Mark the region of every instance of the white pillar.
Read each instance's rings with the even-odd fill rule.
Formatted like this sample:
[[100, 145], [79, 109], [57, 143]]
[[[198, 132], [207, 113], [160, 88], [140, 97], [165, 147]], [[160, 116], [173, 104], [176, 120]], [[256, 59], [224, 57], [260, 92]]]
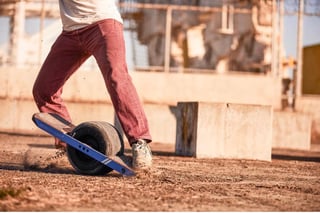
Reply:
[[303, 26], [304, 6], [304, 0], [300, 0], [299, 3], [298, 28], [297, 47], [297, 65], [296, 76], [295, 81], [296, 79], [295, 85], [296, 89], [295, 90], [295, 100], [297, 100], [297, 98], [301, 97], [302, 93], [302, 75], [303, 55]]
[[13, 16], [11, 17], [10, 24], [10, 46], [9, 51], [10, 63], [15, 64], [13, 65], [19, 66], [23, 65], [25, 61], [25, 57], [26, 53], [25, 54], [24, 39], [25, 17], [25, 2], [21, 0], [15, 3], [14, 10], [15, 10]]
[[166, 27], [165, 44], [165, 53], [164, 70], [165, 72], [169, 72], [170, 68], [170, 64], [171, 46], [171, 30], [172, 24], [171, 26], [172, 18], [172, 8], [169, 6], [167, 10], [166, 23]]

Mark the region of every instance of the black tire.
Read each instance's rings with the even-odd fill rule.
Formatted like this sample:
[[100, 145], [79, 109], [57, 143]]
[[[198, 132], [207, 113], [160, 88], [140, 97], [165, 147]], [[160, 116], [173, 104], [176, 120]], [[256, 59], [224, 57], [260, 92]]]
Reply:
[[[112, 125], [106, 122], [96, 121], [91, 121], [79, 124], [70, 134], [75, 138], [83, 143], [88, 145], [97, 151], [108, 156], [123, 155], [124, 151], [124, 146], [122, 138], [116, 128]], [[112, 171], [112, 169], [99, 162], [92, 158], [86, 155], [74, 148], [68, 145], [67, 148], [67, 153], [69, 161], [75, 170], [79, 173], [87, 175], [103, 175]]]

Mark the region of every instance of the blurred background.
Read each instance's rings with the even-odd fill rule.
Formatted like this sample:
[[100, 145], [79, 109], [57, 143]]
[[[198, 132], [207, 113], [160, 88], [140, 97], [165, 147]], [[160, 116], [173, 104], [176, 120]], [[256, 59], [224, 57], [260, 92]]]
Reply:
[[[314, 0], [156, 0], [119, 0], [117, 2], [124, 21], [124, 32], [127, 51], [127, 61], [129, 69], [145, 104], [175, 105], [178, 101], [183, 100], [234, 102], [246, 104], [263, 104], [272, 105], [277, 112], [289, 112], [311, 116], [310, 142], [318, 143], [320, 139], [320, 1]], [[2, 83], [0, 97], [3, 101], [12, 100], [32, 100], [31, 91], [33, 80], [53, 43], [62, 30], [57, 0], [0, 0], [0, 79]], [[66, 94], [66, 102], [75, 103], [80, 100], [87, 103], [104, 102], [104, 93], [94, 98], [92, 94], [86, 96], [80, 80], [74, 80], [78, 83], [70, 83], [70, 92]], [[4, 131], [20, 131], [28, 128], [14, 124], [9, 119], [2, 121]], [[98, 68], [93, 57], [80, 68], [84, 72], [96, 72]], [[148, 93], [145, 84], [152, 85], [154, 93]], [[24, 82], [22, 75], [31, 76], [29, 83]], [[15, 87], [24, 85], [27, 92]], [[193, 78], [203, 78], [198, 84]], [[188, 93], [180, 88], [189, 88]], [[173, 136], [167, 137], [174, 141]], [[21, 77], [21, 83], [17, 83]]]

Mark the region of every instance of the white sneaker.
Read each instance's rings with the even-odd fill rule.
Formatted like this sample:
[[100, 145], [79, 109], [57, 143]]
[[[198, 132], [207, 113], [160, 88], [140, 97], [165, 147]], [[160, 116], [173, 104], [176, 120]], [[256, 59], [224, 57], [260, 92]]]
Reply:
[[152, 166], [152, 153], [150, 148], [148, 144], [145, 140], [141, 139], [140, 138], [137, 142], [132, 145], [132, 165], [134, 169], [146, 169]]

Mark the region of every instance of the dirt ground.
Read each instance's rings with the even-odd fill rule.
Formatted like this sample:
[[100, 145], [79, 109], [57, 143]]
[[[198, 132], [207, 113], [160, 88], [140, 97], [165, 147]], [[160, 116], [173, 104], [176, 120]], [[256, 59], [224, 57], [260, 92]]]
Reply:
[[[154, 168], [148, 172], [141, 172], [133, 177], [123, 177], [116, 172], [112, 172], [105, 176], [85, 176], [76, 174], [65, 156], [57, 159], [49, 165], [40, 165], [36, 168], [24, 167], [26, 157], [32, 153], [39, 157], [40, 161], [46, 162], [45, 156], [54, 152], [51, 137], [44, 137], [13, 135], [1, 133], [0, 138], [0, 211], [320, 211], [320, 150], [318, 146], [314, 146], [310, 151], [284, 150], [273, 150], [272, 162], [245, 160], [221, 159], [197, 159], [189, 157], [174, 156], [174, 147], [155, 142], [151, 144], [154, 156]], [[130, 155], [129, 149], [126, 148], [126, 154]]]

